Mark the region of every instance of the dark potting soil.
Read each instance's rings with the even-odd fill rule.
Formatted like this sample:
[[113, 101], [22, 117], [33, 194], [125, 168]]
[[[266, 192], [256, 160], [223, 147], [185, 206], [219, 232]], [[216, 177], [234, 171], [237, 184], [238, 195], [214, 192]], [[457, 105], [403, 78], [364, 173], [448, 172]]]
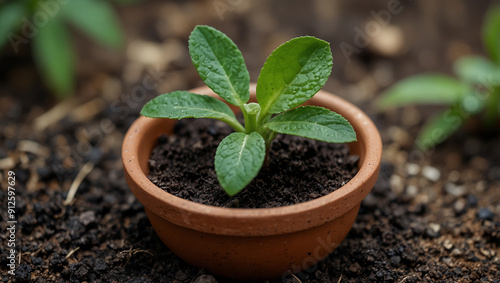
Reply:
[[338, 189], [349, 181], [357, 172], [358, 156], [350, 155], [348, 146], [344, 144], [334, 144], [288, 135], [279, 135], [273, 143], [270, 153], [269, 165], [264, 167], [255, 179], [241, 192], [233, 197], [229, 197], [218, 183], [214, 167], [214, 158], [217, 147], [221, 140], [231, 132], [231, 128], [223, 123], [212, 119], [185, 119], [177, 122], [173, 135], [159, 137], [158, 145], [154, 148], [149, 162], [150, 168], [149, 179], [160, 188], [176, 196], [196, 202], [221, 207], [262, 208], [285, 206], [307, 201], [323, 196]]

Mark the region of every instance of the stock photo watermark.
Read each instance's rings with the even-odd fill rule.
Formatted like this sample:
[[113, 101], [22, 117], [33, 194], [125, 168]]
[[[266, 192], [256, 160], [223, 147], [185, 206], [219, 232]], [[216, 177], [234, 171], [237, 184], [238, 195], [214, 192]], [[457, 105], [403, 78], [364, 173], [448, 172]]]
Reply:
[[[394, 15], [398, 15], [405, 9], [399, 0], [390, 0], [387, 4], [386, 9], [379, 10], [378, 12], [373, 10], [370, 13], [372, 19], [365, 24], [364, 29], [358, 26], [353, 27], [354, 32], [353, 45], [346, 42], [340, 42], [340, 49], [349, 64], [351, 61], [351, 57], [354, 53], [357, 54], [361, 53], [361, 49], [366, 48], [370, 44], [374, 37], [377, 37], [383, 29], [389, 25]], [[413, 0], [406, 0], [411, 1]]]
[[220, 20], [224, 20], [225, 16], [226, 13], [234, 11], [239, 5], [243, 3], [244, 0], [216, 0], [213, 2], [213, 6]]
[[16, 206], [16, 191], [15, 187], [16, 183], [16, 177], [14, 171], [8, 171], [7, 184], [7, 229], [6, 227], [7, 233], [7, 258], [8, 262], [7, 264], [8, 270], [8, 274], [15, 275], [16, 265], [16, 231], [17, 227], [16, 212], [15, 210]]
[[47, 24], [52, 18], [56, 17], [60, 10], [61, 6], [69, 2], [71, 0], [51, 0], [47, 1], [37, 1], [38, 9], [31, 17], [31, 19], [25, 16], [21, 18], [22, 26], [21, 24], [20, 35], [12, 32], [8, 34], [8, 39], [13, 48], [16, 53], [19, 52], [20, 45], [28, 43], [30, 39], [34, 38], [37, 34], [39, 29]]
[[294, 265], [290, 267], [289, 272], [285, 272], [282, 276], [282, 282], [286, 282], [287, 277], [291, 274], [295, 275], [294, 277], [304, 278], [307, 277], [307, 274], [311, 274], [315, 272], [318, 268], [317, 263], [328, 258], [328, 256], [341, 244], [334, 241], [329, 233], [326, 238], [326, 239], [317, 236], [316, 241], [317, 245], [311, 253], [302, 262], [300, 266]]

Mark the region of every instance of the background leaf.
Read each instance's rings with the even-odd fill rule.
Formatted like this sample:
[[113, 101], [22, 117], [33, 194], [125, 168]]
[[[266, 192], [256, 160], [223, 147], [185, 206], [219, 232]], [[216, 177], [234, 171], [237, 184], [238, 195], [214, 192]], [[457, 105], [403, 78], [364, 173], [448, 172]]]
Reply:
[[281, 114], [275, 117], [265, 124], [265, 126], [274, 131], [280, 133], [294, 135], [322, 141], [339, 143], [344, 142], [351, 142], [356, 140], [356, 134], [354, 130], [347, 120], [340, 115], [325, 108], [313, 106], [303, 106]]
[[264, 160], [266, 152], [264, 138], [255, 131], [250, 134], [240, 133], [233, 133], [222, 140], [217, 149], [215, 159], [215, 168], [219, 182], [229, 196], [233, 196], [239, 192], [248, 185], [259, 172]]
[[113, 0], [114, 2], [119, 4], [122, 5], [127, 5], [139, 3], [143, 1], [144, 0]]
[[329, 43], [316, 38], [307, 36], [293, 39], [278, 47], [269, 57], [266, 61], [260, 73], [257, 84], [257, 99], [262, 108], [263, 113], [280, 113], [300, 105], [309, 99], [321, 89], [326, 82], [331, 72], [332, 64], [332, 56]]
[[454, 66], [454, 70], [457, 75], [464, 81], [475, 84], [486, 86], [496, 85], [500, 84], [500, 68], [495, 65], [490, 61], [485, 58], [478, 56], [464, 56], [455, 61]]
[[189, 52], [193, 63], [203, 81], [216, 93], [229, 103], [237, 106], [241, 106], [249, 100], [249, 74], [242, 55], [234, 42], [221, 32], [211, 27], [205, 26], [197, 26], [190, 35], [189, 40]]
[[498, 65], [500, 65], [500, 4], [495, 4], [487, 10], [483, 24], [482, 31], [482, 37], [485, 48], [488, 52], [493, 61]]
[[470, 116], [470, 113], [466, 112], [458, 103], [448, 109], [436, 115], [427, 122], [420, 132], [416, 142], [418, 147], [419, 147], [423, 150], [428, 150], [434, 147], [445, 140], [450, 136], [463, 124], [464, 120]]
[[244, 131], [243, 127], [236, 119], [234, 114], [227, 104], [213, 97], [191, 93], [186, 91], [176, 91], [169, 93], [160, 95], [147, 103], [141, 111], [141, 115], [154, 118], [168, 118], [172, 119], [195, 118], [212, 118], [224, 121], [230, 125], [238, 131]]
[[49, 87], [52, 88], [56, 95], [60, 98], [66, 97], [71, 94], [74, 88], [74, 75], [75, 57], [69, 34], [62, 21], [57, 17], [53, 17], [48, 21], [46, 25], [39, 27], [38, 32], [33, 39], [33, 48], [34, 56], [41, 73]]
[[21, 1], [14, 1], [4, 5], [0, 7], [0, 47], [2, 47], [5, 43], [9, 41], [8, 39], [11, 32], [16, 32], [17, 28], [19, 28], [21, 24], [21, 18], [27, 13]]
[[108, 2], [99, 0], [88, 0], [82, 1], [79, 0], [75, 1], [70, 1], [64, 5], [61, 6], [62, 11], [61, 13], [64, 17], [86, 33], [99, 43], [112, 48], [118, 48], [122, 46], [124, 41], [124, 36], [119, 19], [113, 8]]
[[377, 106], [380, 108], [384, 108], [395, 107], [417, 103], [424, 104], [451, 104], [456, 102], [463, 98], [470, 89], [467, 85], [451, 77], [437, 74], [425, 74], [423, 75], [417, 75], [409, 77], [399, 82], [384, 92], [377, 102]]

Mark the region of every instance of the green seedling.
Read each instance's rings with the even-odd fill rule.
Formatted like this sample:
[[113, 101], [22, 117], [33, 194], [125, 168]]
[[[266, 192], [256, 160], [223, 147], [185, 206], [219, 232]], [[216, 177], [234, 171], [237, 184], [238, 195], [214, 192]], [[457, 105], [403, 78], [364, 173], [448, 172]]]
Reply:
[[490, 59], [479, 56], [467, 56], [459, 58], [454, 64], [454, 70], [459, 79], [439, 74], [420, 74], [402, 80], [386, 91], [377, 102], [379, 108], [384, 109], [414, 104], [434, 104], [449, 105], [447, 109], [437, 114], [426, 123], [417, 138], [416, 145], [423, 150], [429, 150], [445, 140], [450, 136], [469, 118], [475, 115], [483, 114], [485, 127], [490, 129], [497, 124], [500, 108], [500, 5], [496, 4], [489, 9], [484, 20], [482, 28], [482, 40]]
[[[76, 56], [72, 44], [72, 40], [68, 28], [68, 23], [84, 32], [100, 44], [110, 48], [120, 48], [123, 44], [124, 38], [118, 17], [109, 2], [100, 0], [78, 0], [58, 1], [36, 0], [18, 0], [5, 2], [0, 0], [0, 47], [8, 45], [17, 53], [22, 46], [31, 43], [34, 58], [44, 82], [53, 93], [59, 98], [65, 98], [72, 94], [74, 90], [75, 81], [74, 77]], [[132, 2], [132, 0], [113, 0], [121, 4]]]
[[238, 120], [228, 105], [220, 100], [213, 97], [182, 91], [176, 91], [161, 95], [148, 102], [142, 109], [141, 114], [148, 117], [177, 119], [190, 118], [212, 118], [220, 120], [231, 126], [236, 131], [223, 139], [217, 148], [214, 165], [219, 182], [229, 196], [233, 196], [246, 187], [259, 172], [266, 159], [273, 140], [279, 133], [301, 136], [322, 141], [338, 143], [356, 141], [356, 135], [350, 123], [340, 115], [324, 108], [312, 106], [299, 106], [311, 98], [322, 88], [331, 72], [332, 64], [332, 56], [329, 43], [310, 36], [295, 38], [278, 47], [268, 58], [261, 71], [257, 82], [256, 91], [257, 103], [249, 102], [249, 74], [242, 55], [234, 42], [221, 32], [208, 26], [197, 26], [189, 37], [189, 51], [194, 65], [203, 81], [217, 94], [229, 104], [239, 107], [244, 117], [244, 127]]

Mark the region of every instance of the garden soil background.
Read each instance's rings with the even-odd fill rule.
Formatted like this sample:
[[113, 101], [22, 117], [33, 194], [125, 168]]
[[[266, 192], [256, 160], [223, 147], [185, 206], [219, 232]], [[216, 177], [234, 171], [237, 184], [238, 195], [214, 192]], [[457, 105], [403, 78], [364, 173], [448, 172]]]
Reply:
[[[373, 191], [363, 202], [356, 222], [344, 242], [324, 261], [295, 277], [289, 274], [271, 282], [425, 282], [500, 282], [500, 132], [498, 128], [485, 133], [474, 119], [443, 144], [428, 152], [415, 150], [414, 141], [418, 130], [438, 107], [408, 107], [381, 113], [376, 111], [373, 101], [382, 91], [401, 78], [421, 72], [440, 72], [452, 74], [452, 60], [467, 54], [485, 55], [480, 40], [482, 17], [490, 1], [399, 1], [398, 13], [388, 13], [388, 5], [398, 1], [244, 1], [214, 0], [210, 1], [144, 1], [138, 4], [117, 8], [127, 36], [127, 43], [121, 52], [110, 51], [96, 45], [81, 33], [74, 31], [73, 36], [78, 55], [77, 88], [75, 95], [59, 104], [43, 86], [30, 53], [29, 42], [16, 54], [9, 45], [1, 50], [0, 83], [0, 208], [0, 266], [2, 282], [226, 282], [226, 280], [184, 263], [164, 246], [153, 231], [142, 206], [133, 196], [125, 182], [120, 157], [121, 144], [124, 135], [145, 102], [161, 93], [198, 86], [202, 84], [188, 56], [187, 39], [195, 24], [208, 24], [225, 32], [241, 49], [250, 70], [252, 81], [256, 81], [261, 66], [272, 50], [285, 41], [297, 36], [312, 35], [331, 42], [334, 59], [333, 73], [324, 89], [355, 103], [370, 115], [380, 129], [384, 144], [384, 156], [380, 177]], [[16, 276], [8, 275], [7, 175], [10, 170], [16, 175]], [[69, 189], [82, 170], [87, 171], [71, 203], [64, 205]], [[345, 56], [340, 46], [350, 46], [352, 54]]]

